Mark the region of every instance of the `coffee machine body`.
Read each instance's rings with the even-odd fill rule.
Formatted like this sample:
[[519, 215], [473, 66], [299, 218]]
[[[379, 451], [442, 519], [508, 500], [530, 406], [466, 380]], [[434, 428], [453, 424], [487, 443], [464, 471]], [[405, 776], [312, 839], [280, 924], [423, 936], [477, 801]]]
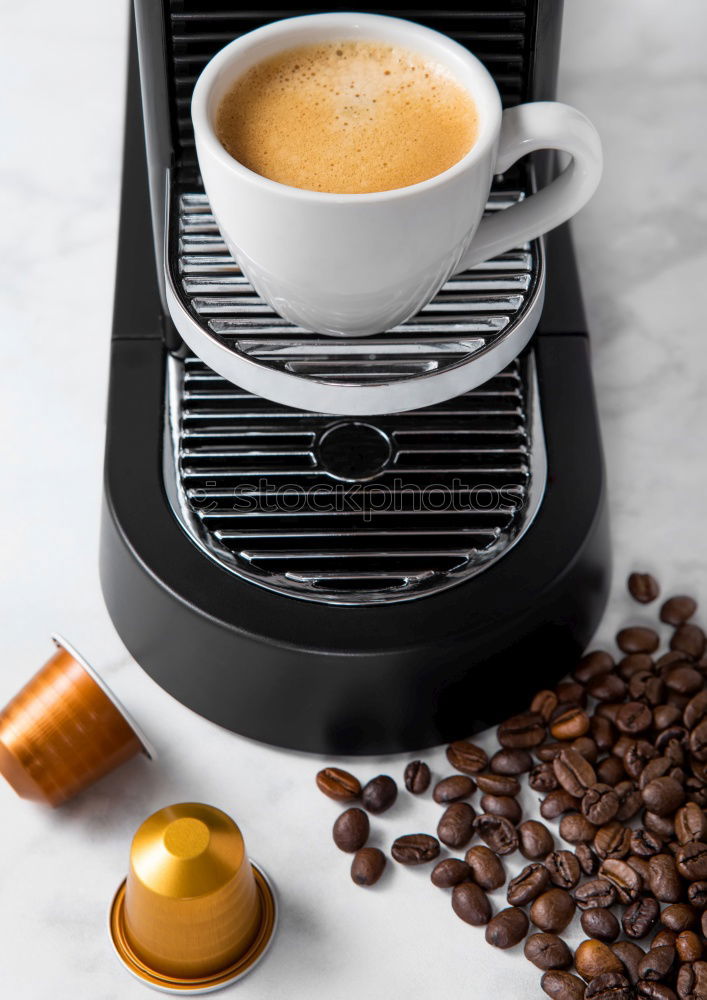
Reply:
[[[193, 710], [236, 732], [277, 745], [327, 753], [380, 753], [412, 749], [466, 735], [526, 705], [532, 690], [552, 684], [570, 669], [602, 616], [610, 567], [603, 460], [589, 361], [589, 344], [571, 241], [566, 227], [454, 279], [417, 319], [360, 350], [355, 343], [334, 347], [287, 325], [262, 304], [224, 248], [200, 182], [190, 128], [189, 97], [197, 74], [211, 55], [239, 33], [303, 9], [243, 11], [224, 0], [137, 1], [131, 43], [123, 187], [107, 433], [100, 575], [109, 612], [128, 649], [158, 683]], [[313, 389], [349, 380], [374, 389], [388, 379], [411, 380], [464, 363], [479, 370], [479, 359], [526, 338], [519, 351], [468, 390], [432, 405], [370, 416], [299, 409], [230, 384], [184, 347], [179, 323], [197, 323], [239, 358], [310, 380]], [[493, 74], [506, 105], [555, 96], [561, 16], [558, 0], [479, 1], [464, 11], [390, 11], [447, 32], [479, 55]], [[488, 211], [504, 210], [553, 169], [547, 158], [523, 165], [495, 183]]]

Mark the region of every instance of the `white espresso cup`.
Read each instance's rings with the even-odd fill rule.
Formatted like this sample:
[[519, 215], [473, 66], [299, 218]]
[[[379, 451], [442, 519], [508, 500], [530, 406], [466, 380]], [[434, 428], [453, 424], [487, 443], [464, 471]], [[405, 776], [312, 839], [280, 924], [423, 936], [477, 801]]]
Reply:
[[[593, 125], [577, 109], [555, 102], [529, 103], [503, 111], [497, 87], [482, 63], [465, 48], [440, 33], [405, 20], [369, 14], [333, 13], [309, 15], [278, 21], [237, 38], [213, 57], [198, 78], [192, 100], [192, 116], [199, 167], [213, 213], [229, 250], [256, 290], [282, 317], [305, 329], [330, 335], [365, 336], [384, 331], [410, 318], [428, 303], [450, 276], [547, 232], [573, 216], [593, 194], [602, 171], [601, 143]], [[478, 136], [469, 152], [443, 173], [411, 186], [381, 192], [344, 194], [317, 192], [288, 186], [260, 176], [234, 159], [221, 144], [214, 129], [217, 109], [234, 82], [256, 64], [289, 49], [308, 44], [347, 40], [375, 41], [405, 47], [445, 67], [470, 94], [478, 113]], [[562, 150], [571, 157], [568, 167], [544, 189], [487, 218], [482, 218], [494, 175], [504, 172], [522, 156], [540, 149]]]

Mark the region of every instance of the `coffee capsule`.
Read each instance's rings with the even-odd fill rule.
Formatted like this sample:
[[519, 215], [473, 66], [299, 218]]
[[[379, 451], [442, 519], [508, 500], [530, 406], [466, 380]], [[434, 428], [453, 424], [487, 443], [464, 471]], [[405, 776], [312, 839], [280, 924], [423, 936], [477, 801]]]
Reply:
[[105, 775], [140, 752], [152, 759], [153, 752], [148, 742], [104, 682], [67, 641], [57, 635], [52, 635], [57, 651], [0, 713], [0, 772], [21, 797], [56, 806], [62, 804]]
[[110, 931], [115, 951], [126, 968], [138, 979], [167, 993], [206, 993], [230, 984], [252, 969], [264, 955], [272, 939], [276, 924], [276, 901], [267, 876], [248, 859], [241, 831], [233, 820], [218, 808], [198, 803], [184, 803], [164, 807], [144, 821], [133, 838], [128, 875], [115, 896], [110, 913]]

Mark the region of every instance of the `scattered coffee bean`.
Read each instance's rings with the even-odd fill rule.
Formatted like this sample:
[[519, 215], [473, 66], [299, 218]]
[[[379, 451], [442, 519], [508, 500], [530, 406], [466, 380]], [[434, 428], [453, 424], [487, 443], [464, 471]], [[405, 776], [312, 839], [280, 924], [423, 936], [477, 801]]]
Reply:
[[581, 810], [588, 820], [594, 824], [600, 826], [605, 824], [614, 819], [619, 809], [619, 797], [615, 789], [606, 784], [598, 783], [588, 788], [584, 794], [581, 804]]
[[630, 852], [631, 830], [617, 821], [612, 821], [598, 829], [593, 841], [593, 848], [595, 852], [601, 859], [614, 858], [624, 858]]
[[631, 843], [630, 848], [633, 854], [644, 858], [648, 858], [660, 853], [663, 845], [663, 840], [658, 835], [651, 831], [643, 828], [636, 828], [631, 833]]
[[471, 839], [474, 829], [475, 811], [467, 802], [454, 802], [449, 805], [439, 821], [437, 828], [437, 835], [440, 841], [449, 847], [456, 849], [464, 847]]
[[470, 882], [462, 882], [454, 887], [452, 893], [452, 908], [459, 918], [473, 926], [484, 926], [491, 918], [491, 905], [484, 891], [477, 884]]
[[353, 853], [364, 847], [369, 835], [370, 825], [367, 814], [361, 808], [353, 807], [348, 809], [338, 817], [333, 826], [333, 838], [337, 847], [344, 852]]
[[485, 769], [488, 763], [488, 756], [483, 749], [467, 741], [460, 740], [452, 743], [447, 747], [446, 754], [450, 765], [458, 771], [468, 775], [474, 775]]
[[653, 629], [642, 626], [634, 626], [621, 629], [616, 637], [617, 644], [622, 651], [626, 653], [652, 653], [658, 648], [659, 642], [659, 637], [657, 632]]
[[701, 911], [707, 909], [707, 881], [698, 881], [690, 884], [687, 891], [687, 898], [689, 903], [697, 909]]
[[652, 940], [649, 950], [655, 948], [667, 946], [675, 948], [677, 937], [676, 933], [665, 928], [661, 928], [655, 935]]
[[643, 958], [638, 966], [639, 980], [647, 980], [659, 982], [668, 978], [673, 968], [676, 958], [676, 949], [672, 946], [667, 945], [659, 947], [652, 947]]
[[678, 626], [688, 621], [695, 613], [697, 609], [697, 603], [693, 598], [683, 595], [679, 595], [670, 598], [665, 601], [661, 607], [660, 612], [660, 620], [673, 626]]
[[659, 585], [655, 577], [648, 573], [644, 573], [632, 572], [628, 579], [628, 588], [629, 592], [634, 599], [640, 603], [646, 604], [656, 600], [659, 595], [660, 591]]
[[488, 847], [500, 855], [507, 855], [518, 849], [518, 834], [513, 824], [503, 817], [489, 814], [483, 814], [475, 818], [474, 825], [475, 830]]
[[634, 941], [618, 941], [610, 946], [612, 950], [619, 958], [622, 962], [624, 967], [624, 973], [627, 977], [633, 986], [638, 981], [638, 966], [644, 954], [643, 950]]
[[500, 797], [514, 797], [518, 795], [520, 791], [520, 784], [516, 777], [489, 773], [484, 773], [476, 775], [476, 783], [479, 789], [482, 793]]
[[517, 945], [526, 936], [529, 926], [528, 918], [522, 909], [515, 907], [511, 907], [501, 911], [491, 918], [486, 927], [485, 936], [487, 943], [500, 949], [508, 949]]
[[619, 707], [617, 703], [626, 695], [626, 683], [619, 675], [611, 673], [594, 678], [587, 686], [588, 694], [600, 702], [609, 704], [602, 706], [607, 713], [606, 717], [609, 717], [613, 724]]
[[565, 929], [571, 921], [575, 911], [575, 903], [569, 893], [559, 888], [552, 888], [544, 892], [533, 901], [530, 910], [530, 920], [544, 932], [559, 933]]
[[598, 877], [582, 883], [576, 890], [574, 896], [577, 907], [583, 910], [594, 908], [610, 908], [616, 901], [616, 889], [606, 878]]
[[464, 861], [454, 858], [447, 858], [438, 862], [431, 874], [431, 881], [436, 887], [443, 888], [450, 888], [465, 881], [469, 880], [472, 874], [470, 867]]
[[482, 888], [486, 891], [492, 891], [504, 885], [506, 878], [505, 871], [499, 857], [485, 845], [475, 845], [466, 852], [465, 861], [469, 869], [472, 879]]
[[599, 860], [587, 843], [581, 843], [576, 846], [574, 853], [579, 863], [583, 873], [587, 875], [594, 875], [598, 870], [599, 864]]
[[676, 855], [676, 863], [679, 873], [685, 878], [691, 881], [695, 881], [707, 879], [707, 844], [697, 841], [681, 845]]
[[476, 786], [474, 780], [467, 776], [459, 774], [450, 776], [439, 781], [434, 787], [433, 794], [434, 801], [441, 804], [445, 804], [465, 799], [471, 796], [475, 790]]
[[397, 799], [397, 784], [389, 775], [379, 775], [368, 782], [364, 787], [361, 794], [362, 805], [370, 812], [377, 815], [389, 809]]
[[628, 979], [620, 973], [610, 972], [599, 975], [589, 983], [585, 991], [585, 1000], [634, 1000], [634, 992]]
[[545, 859], [545, 865], [550, 875], [550, 879], [553, 885], [566, 890], [574, 888], [577, 884], [581, 876], [581, 871], [580, 863], [575, 855], [565, 849], [551, 852]]
[[697, 625], [686, 623], [678, 626], [672, 636], [670, 642], [670, 648], [685, 653], [694, 660], [700, 659], [703, 655], [705, 651], [705, 635], [702, 629]]
[[683, 965], [678, 972], [677, 979], [677, 993], [681, 1000], [703, 1000], [707, 995], [707, 962], [701, 961], [696, 961]]
[[353, 801], [361, 795], [361, 786], [359, 781], [347, 771], [333, 767], [326, 767], [318, 772], [316, 776], [317, 787], [326, 795], [336, 801], [343, 802]]
[[699, 935], [692, 930], [683, 930], [678, 936], [675, 945], [679, 960], [682, 962], [694, 962], [702, 959], [703, 949], [703, 943]]
[[528, 784], [532, 790], [545, 794], [554, 790], [559, 786], [553, 767], [552, 762], [540, 762], [530, 773], [528, 777]]
[[502, 747], [510, 749], [528, 749], [539, 745], [545, 738], [546, 730], [544, 718], [537, 712], [528, 712], [513, 717], [507, 720], [498, 727], [497, 738]]
[[550, 726], [550, 732], [555, 740], [574, 740], [586, 734], [589, 729], [589, 718], [585, 711], [579, 706], [571, 706], [554, 718]]
[[682, 893], [681, 879], [674, 858], [667, 854], [661, 854], [653, 857], [650, 864], [650, 890], [657, 900], [664, 902], [676, 902], [680, 900]]
[[707, 689], [705, 689], [692, 697], [685, 708], [683, 718], [684, 724], [688, 729], [692, 729], [707, 716]]
[[522, 906], [534, 900], [544, 892], [550, 886], [550, 873], [544, 865], [537, 863], [528, 865], [514, 878], [509, 883], [507, 893], [507, 900], [511, 905]]
[[546, 723], [549, 721], [556, 709], [559, 702], [558, 696], [555, 692], [548, 690], [542, 690], [535, 695], [530, 704], [530, 711], [540, 715]]
[[424, 793], [430, 785], [431, 777], [429, 766], [425, 762], [418, 760], [413, 760], [406, 766], [404, 774], [404, 783], [406, 788], [410, 793], [418, 795]]
[[659, 916], [660, 908], [657, 900], [650, 896], [646, 896], [629, 905], [622, 916], [622, 926], [627, 938], [640, 939], [646, 936], [654, 926]]
[[614, 887], [618, 901], [624, 905], [636, 901], [643, 887], [643, 881], [640, 875], [626, 861], [611, 858], [602, 862], [599, 871], [599, 875], [611, 883]]
[[481, 797], [480, 805], [483, 812], [504, 817], [514, 825], [518, 823], [522, 816], [522, 810], [520, 804], [515, 798], [508, 796], [486, 794]]
[[494, 773], [502, 775], [516, 776], [524, 773], [530, 770], [533, 766], [533, 759], [528, 751], [520, 749], [504, 749], [498, 751], [491, 759], [489, 763], [490, 770]]
[[597, 650], [589, 653], [583, 656], [573, 674], [573, 676], [577, 682], [585, 684], [595, 676], [614, 670], [615, 664], [613, 657], [606, 651]]
[[579, 805], [579, 800], [570, 794], [564, 789], [558, 788], [547, 795], [542, 801], [540, 805], [540, 811], [541, 815], [544, 819], [551, 820], [556, 819], [564, 813], [575, 811]]
[[656, 834], [664, 841], [670, 841], [674, 834], [674, 826], [672, 820], [669, 816], [660, 816], [656, 813], [646, 810], [643, 814], [643, 822], [645, 827], [652, 832]]
[[584, 1000], [585, 992], [585, 985], [583, 981], [570, 973], [563, 971], [552, 970], [545, 972], [541, 980], [541, 989], [553, 1000]]
[[621, 929], [617, 918], [609, 909], [598, 907], [588, 909], [582, 912], [580, 920], [582, 928], [589, 937], [608, 943], [615, 941], [619, 934]]
[[580, 813], [570, 813], [562, 817], [560, 824], [560, 834], [565, 840], [571, 844], [576, 844], [588, 842], [592, 842], [597, 832], [597, 827], [593, 824], [584, 816]]
[[662, 911], [660, 917], [661, 922], [665, 928], [678, 934], [695, 926], [697, 922], [697, 914], [693, 907], [685, 903], [674, 903], [665, 907]]
[[671, 988], [664, 984], [648, 980], [639, 980], [635, 987], [637, 1000], [677, 1000], [675, 992]]
[[620, 732], [632, 735], [642, 733], [651, 728], [653, 720], [652, 712], [648, 705], [638, 701], [630, 701], [623, 704], [617, 712], [615, 723]]
[[543, 933], [534, 933], [527, 938], [524, 948], [524, 954], [527, 960], [543, 971], [552, 969], [561, 970], [570, 968], [573, 963], [572, 953], [565, 942], [555, 934]]
[[582, 978], [589, 982], [601, 975], [608, 973], [623, 973], [623, 964], [617, 955], [604, 943], [596, 939], [588, 939], [581, 942], [575, 952], [575, 967]]
[[554, 842], [551, 832], [541, 823], [534, 820], [529, 820], [520, 824], [517, 830], [521, 854], [529, 860], [538, 860], [546, 857], [554, 849]]
[[440, 849], [438, 839], [426, 834], [418, 833], [398, 837], [393, 843], [391, 853], [394, 859], [401, 864], [413, 866], [427, 863], [438, 857]]
[[562, 787], [574, 797], [581, 798], [589, 788], [596, 784], [596, 774], [593, 767], [583, 756], [573, 749], [566, 749], [561, 751], [553, 761], [553, 767], [556, 778]]
[[351, 877], [355, 884], [365, 887], [372, 886], [378, 882], [386, 865], [386, 858], [382, 851], [377, 848], [365, 847], [358, 850], [354, 856], [351, 867]]
[[642, 798], [647, 809], [661, 816], [672, 815], [684, 801], [685, 794], [682, 786], [672, 778], [665, 776], [650, 781], [642, 790]]

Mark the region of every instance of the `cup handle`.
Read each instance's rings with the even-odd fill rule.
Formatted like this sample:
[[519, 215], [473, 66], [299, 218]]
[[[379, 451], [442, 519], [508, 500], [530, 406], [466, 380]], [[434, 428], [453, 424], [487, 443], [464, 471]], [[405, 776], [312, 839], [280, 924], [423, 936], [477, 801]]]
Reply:
[[507, 109], [503, 113], [494, 173], [503, 173], [522, 156], [544, 148], [566, 151], [572, 158], [567, 168], [546, 187], [512, 206], [483, 218], [455, 273], [459, 272], [537, 237], [566, 221], [582, 208], [595, 191], [602, 173], [602, 150], [599, 135], [590, 121], [575, 108], [558, 102], [535, 102]]

